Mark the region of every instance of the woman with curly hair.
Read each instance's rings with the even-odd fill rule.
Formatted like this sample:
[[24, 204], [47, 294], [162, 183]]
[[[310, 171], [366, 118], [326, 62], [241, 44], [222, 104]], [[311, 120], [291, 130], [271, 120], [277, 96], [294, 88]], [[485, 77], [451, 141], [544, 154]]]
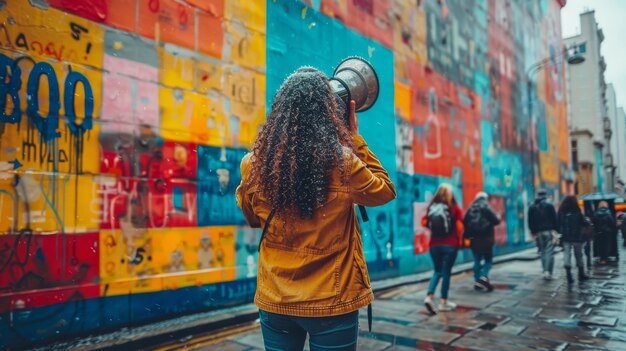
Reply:
[[271, 111], [249, 154], [241, 162], [242, 181], [236, 192], [238, 204], [251, 227], [264, 227], [259, 248], [259, 260], [255, 303], [259, 308], [262, 331], [266, 350], [302, 350], [308, 333], [311, 350], [355, 350], [358, 331], [358, 310], [370, 303], [373, 299], [354, 205], [375, 206], [384, 204], [395, 198], [395, 189], [387, 173], [358, 132], [354, 100], [350, 105], [348, 126], [325, 75], [314, 68], [301, 68], [287, 78], [275, 95]]

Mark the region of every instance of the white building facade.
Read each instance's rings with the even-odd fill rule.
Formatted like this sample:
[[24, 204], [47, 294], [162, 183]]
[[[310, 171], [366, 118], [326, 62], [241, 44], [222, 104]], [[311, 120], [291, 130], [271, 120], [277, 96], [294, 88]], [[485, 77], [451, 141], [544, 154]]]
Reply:
[[607, 85], [604, 78], [606, 63], [601, 53], [601, 46], [604, 36], [595, 19], [595, 11], [588, 11], [580, 15], [581, 33], [572, 37], [563, 39], [567, 48], [574, 47], [585, 56], [585, 62], [575, 65], [567, 65], [567, 74], [570, 99], [570, 117], [569, 122], [572, 165], [576, 173], [575, 191], [577, 195], [600, 191], [614, 191], [610, 187], [606, 165], [607, 157], [607, 151], [610, 147], [610, 136], [607, 135], [610, 130], [607, 105]]
[[616, 169], [616, 181], [615, 190], [623, 196], [626, 196], [626, 113], [623, 107], [617, 107], [616, 117], [615, 132], [614, 137], [616, 141], [615, 157]]

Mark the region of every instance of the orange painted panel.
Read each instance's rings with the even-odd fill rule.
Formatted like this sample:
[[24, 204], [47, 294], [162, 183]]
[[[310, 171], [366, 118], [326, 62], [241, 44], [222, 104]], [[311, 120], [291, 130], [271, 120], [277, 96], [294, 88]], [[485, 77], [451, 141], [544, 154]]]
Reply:
[[195, 48], [195, 9], [189, 5], [177, 2], [173, 0], [139, 0], [139, 10], [138, 33], [143, 36], [160, 41], [179, 45], [191, 49]]

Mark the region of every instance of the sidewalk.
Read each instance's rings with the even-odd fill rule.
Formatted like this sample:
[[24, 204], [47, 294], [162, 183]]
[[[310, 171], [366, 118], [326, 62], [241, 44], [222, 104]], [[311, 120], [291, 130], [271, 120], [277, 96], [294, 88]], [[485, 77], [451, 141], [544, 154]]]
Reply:
[[[254, 321], [258, 318], [258, 308], [252, 303], [249, 304], [189, 315], [148, 324], [65, 341], [57, 342], [33, 350], [47, 350], [51, 349], [58, 350], [88, 351], [95, 350], [127, 350], [144, 348], [148, 345], [156, 345], [173, 340], [188, 340], [198, 335], [202, 335], [237, 325], [245, 324]], [[424, 272], [372, 282], [372, 287], [375, 293], [379, 293], [395, 288], [423, 282], [430, 278], [431, 272]], [[534, 260], [538, 258], [536, 248], [526, 250], [503, 255], [494, 258], [495, 263]], [[472, 263], [458, 264], [453, 269], [453, 273], [458, 274], [472, 269]]]
[[[609, 266], [597, 266], [592, 269], [593, 278], [583, 283], [576, 282], [569, 287], [565, 281], [562, 265], [562, 254], [558, 254], [555, 271], [557, 277], [551, 281], [542, 280], [539, 261], [513, 261], [494, 266], [491, 278], [497, 289], [492, 293], [474, 292], [472, 274], [464, 273], [454, 277], [449, 298], [459, 304], [458, 311], [429, 316], [425, 311], [422, 304], [425, 293], [426, 283], [411, 284], [380, 293], [373, 304], [374, 312], [373, 333], [367, 332], [366, 311], [361, 312], [361, 327], [358, 350], [608, 350], [626, 350], [626, 260], [623, 256], [620, 263]], [[196, 342], [192, 339], [184, 343], [185, 349], [208, 350], [262, 350], [263, 340], [257, 325], [241, 333], [229, 336], [215, 344]], [[161, 349], [173, 350], [184, 346], [178, 343]]]

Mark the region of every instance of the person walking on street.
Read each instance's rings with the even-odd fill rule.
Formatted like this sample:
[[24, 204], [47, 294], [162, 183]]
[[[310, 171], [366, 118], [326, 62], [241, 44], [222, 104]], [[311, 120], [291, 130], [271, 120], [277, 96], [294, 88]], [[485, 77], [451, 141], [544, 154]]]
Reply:
[[250, 227], [264, 227], [259, 246], [257, 285], [254, 301], [258, 307], [262, 335], [267, 350], [302, 350], [308, 333], [311, 350], [356, 350], [359, 327], [358, 310], [370, 304], [374, 297], [369, 278], [354, 204], [378, 207], [396, 198], [396, 192], [387, 172], [358, 132], [354, 100], [349, 106], [349, 126], [343, 120], [327, 78], [322, 72], [311, 68], [301, 68], [287, 78], [276, 94], [267, 121], [261, 130], [250, 153], [241, 160], [241, 182], [236, 191], [237, 203]]
[[495, 243], [495, 228], [501, 221], [500, 215], [495, 212], [488, 202], [488, 194], [484, 192], [479, 192], [474, 201], [469, 207], [464, 217], [463, 222], [465, 230], [464, 237], [471, 240], [470, 246], [474, 257], [474, 270], [475, 290], [483, 290], [492, 291], [493, 287], [489, 280], [489, 272], [493, 263], [493, 247]]
[[617, 250], [617, 227], [611, 211], [608, 207], [608, 203], [606, 201], [602, 201], [598, 204], [598, 208], [593, 217], [593, 221], [596, 235], [594, 241], [594, 251], [595, 255], [599, 256], [599, 264], [607, 264], [612, 249]]
[[622, 234], [623, 242], [623, 246], [626, 247], [626, 212], [620, 212], [618, 216], [619, 221], [619, 227]]
[[[430, 229], [431, 233], [430, 248], [430, 253], [434, 267], [434, 272], [429, 284], [427, 296], [424, 301], [427, 310], [434, 315], [438, 311], [445, 312], [454, 310], [457, 305], [448, 300], [448, 293], [450, 282], [452, 268], [456, 259], [458, 251], [462, 246], [463, 224], [462, 222], [463, 214], [453, 194], [452, 186], [444, 183], [440, 185], [427, 210], [427, 214], [422, 219], [422, 225]], [[435, 292], [440, 280], [442, 280], [441, 291], [441, 298], [438, 308], [435, 307], [433, 300]]]
[[544, 279], [551, 280], [554, 266], [554, 247], [556, 239], [555, 231], [557, 230], [557, 217], [555, 207], [548, 201], [546, 190], [540, 190], [537, 194], [537, 198], [529, 208], [528, 213], [528, 225], [531, 232], [536, 239], [537, 246], [540, 253]]
[[559, 233], [562, 235], [561, 239], [563, 244], [564, 260], [564, 266], [568, 283], [573, 283], [574, 281], [571, 270], [571, 255], [573, 251], [578, 271], [578, 277], [581, 282], [589, 278], [585, 275], [583, 253], [583, 246], [586, 240], [584, 233], [584, 229], [589, 226], [584, 217], [575, 196], [566, 196], [559, 207], [558, 216]]

